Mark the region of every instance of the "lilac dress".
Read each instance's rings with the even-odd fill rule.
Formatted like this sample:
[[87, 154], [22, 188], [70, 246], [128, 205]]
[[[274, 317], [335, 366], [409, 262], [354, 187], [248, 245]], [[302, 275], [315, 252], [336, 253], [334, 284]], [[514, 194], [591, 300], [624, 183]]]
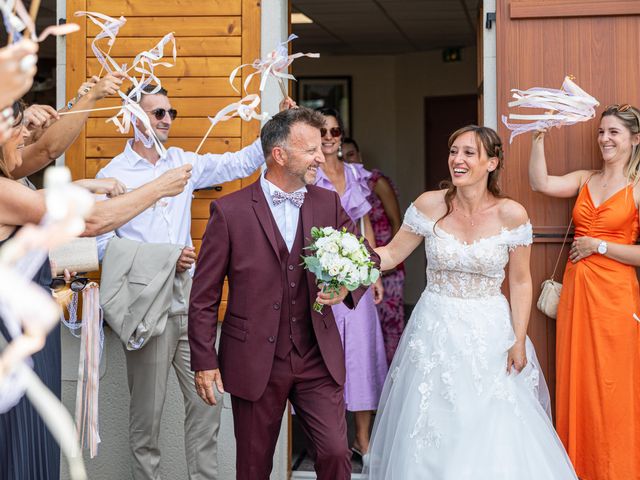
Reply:
[[[382, 331], [371, 288], [363, 295], [355, 310], [348, 309], [343, 303], [332, 307], [344, 347], [345, 353], [346, 374], [345, 393], [346, 408], [350, 411], [364, 411], [377, 409], [382, 389], [387, 372], [387, 362]], [[341, 198], [341, 205], [353, 221], [358, 225], [360, 220], [372, 208], [366, 198], [370, 193], [367, 182], [370, 173], [360, 165], [345, 164], [346, 189]], [[315, 185], [335, 191], [334, 186], [319, 168]]]

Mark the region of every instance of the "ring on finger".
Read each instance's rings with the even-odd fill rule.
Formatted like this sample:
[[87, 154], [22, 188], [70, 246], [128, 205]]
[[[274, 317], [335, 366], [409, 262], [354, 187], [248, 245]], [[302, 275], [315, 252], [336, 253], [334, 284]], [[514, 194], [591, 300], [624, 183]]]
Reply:
[[29, 54], [22, 58], [19, 63], [19, 70], [24, 73], [27, 73], [32, 67], [36, 65], [37, 61], [37, 57], [33, 54]]

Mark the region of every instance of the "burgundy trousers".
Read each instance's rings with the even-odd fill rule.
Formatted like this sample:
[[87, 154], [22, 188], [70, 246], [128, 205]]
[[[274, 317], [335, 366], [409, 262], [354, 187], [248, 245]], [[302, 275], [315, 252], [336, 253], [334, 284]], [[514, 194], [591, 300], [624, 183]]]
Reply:
[[268, 480], [273, 466], [273, 457], [287, 400], [293, 405], [302, 427], [312, 446], [316, 472], [318, 480], [349, 480], [351, 475], [351, 453], [348, 446], [344, 398], [344, 388], [335, 382], [326, 368], [317, 344], [303, 357], [299, 356], [294, 349], [284, 360], [275, 357], [271, 375], [264, 393], [258, 401], [251, 402], [232, 395], [232, 404], [237, 450], [236, 464], [237, 480]]

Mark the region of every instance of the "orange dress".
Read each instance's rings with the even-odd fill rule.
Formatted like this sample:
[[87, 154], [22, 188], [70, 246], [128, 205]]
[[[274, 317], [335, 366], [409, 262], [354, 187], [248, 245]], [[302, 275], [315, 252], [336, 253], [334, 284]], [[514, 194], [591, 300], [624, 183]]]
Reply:
[[[635, 268], [598, 254], [594, 254], [574, 264], [568, 261], [564, 276], [562, 292], [557, 315], [557, 351], [556, 424], [558, 433], [564, 444], [581, 480], [640, 480], [640, 323], [634, 319], [633, 313], [640, 315], [640, 295]], [[634, 202], [632, 186], [623, 188], [597, 207], [593, 203], [588, 184], [579, 193], [573, 211], [576, 236], [588, 236], [619, 244], [634, 244], [639, 233], [638, 212]]]

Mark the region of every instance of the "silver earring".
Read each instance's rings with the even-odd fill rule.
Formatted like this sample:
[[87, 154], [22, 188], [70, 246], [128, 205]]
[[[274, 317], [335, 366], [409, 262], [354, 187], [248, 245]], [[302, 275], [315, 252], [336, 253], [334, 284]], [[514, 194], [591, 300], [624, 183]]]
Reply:
[[337, 155], [338, 159], [342, 160], [343, 156], [342, 145], [341, 143], [338, 148], [338, 152]]

